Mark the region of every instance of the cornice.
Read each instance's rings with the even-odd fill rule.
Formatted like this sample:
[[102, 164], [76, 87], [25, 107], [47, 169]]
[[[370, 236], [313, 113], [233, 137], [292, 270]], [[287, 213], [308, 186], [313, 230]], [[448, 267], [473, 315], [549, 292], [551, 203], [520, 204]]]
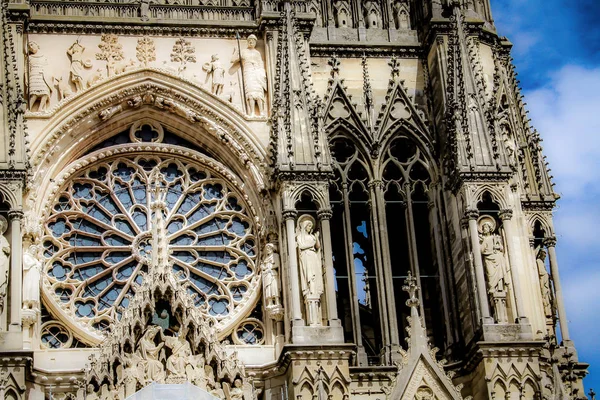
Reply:
[[360, 58], [364, 56], [371, 57], [390, 57], [395, 56], [401, 58], [421, 58], [425, 53], [420, 43], [412, 44], [407, 44], [360, 42], [355, 43], [343, 42], [310, 42], [310, 51], [311, 57], [331, 57], [334, 53], [336, 57], [345, 58]]

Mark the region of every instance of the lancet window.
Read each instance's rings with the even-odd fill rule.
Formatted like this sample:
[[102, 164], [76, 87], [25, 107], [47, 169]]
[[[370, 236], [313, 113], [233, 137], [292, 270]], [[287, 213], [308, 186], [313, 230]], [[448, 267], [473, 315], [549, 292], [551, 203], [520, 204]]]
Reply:
[[[195, 304], [205, 316], [224, 328], [236, 321], [236, 317], [249, 311], [248, 300], [257, 283], [256, 261], [257, 251], [254, 224], [243, 196], [235, 185], [222, 173], [202, 162], [195, 162], [165, 151], [176, 146], [161, 143], [164, 138], [152, 135], [140, 137], [140, 142], [147, 142], [143, 150], [114, 151], [114, 156], [103, 158], [96, 151], [87, 166], [73, 173], [57, 191], [44, 227], [44, 292], [52, 311], [64, 322], [81, 329], [103, 330], [114, 320], [118, 318], [145, 277], [151, 263], [161, 263], [158, 267], [171, 269], [193, 297]], [[262, 342], [260, 330], [248, 328], [244, 336], [252, 336], [254, 341]], [[112, 138], [110, 146], [123, 149], [128, 145]], [[48, 335], [48, 345], [52, 347], [61, 337]]]
[[[441, 267], [439, 253], [441, 244], [436, 243], [436, 201], [431, 186], [433, 169], [423, 151], [407, 136], [397, 136], [382, 152], [379, 168], [374, 168], [370, 160], [363, 156], [358, 145], [342, 133], [330, 136], [330, 146], [335, 163], [335, 179], [330, 186], [330, 199], [333, 211], [332, 224], [343, 229], [343, 235], [333, 235], [332, 239], [337, 285], [338, 309], [346, 334], [346, 341], [353, 340], [364, 347], [369, 363], [387, 363], [383, 357], [388, 346], [396, 340], [402, 345], [406, 330], [406, 293], [401, 290], [403, 281], [410, 272], [420, 280], [422, 310], [429, 336], [438, 348], [445, 349], [447, 339], [443, 296], [444, 282], [440, 275]], [[396, 333], [389, 331], [388, 313], [393, 311], [390, 302], [395, 305], [397, 325]]]
[[431, 190], [431, 166], [420, 148], [409, 137], [401, 136], [394, 139], [383, 153], [382, 174], [389, 248], [394, 285], [394, 294], [398, 316], [397, 320], [399, 332], [405, 332], [407, 309], [403, 306], [408, 298], [407, 293], [401, 290], [401, 283], [410, 270], [420, 281], [422, 310], [429, 336], [433, 338], [434, 344], [440, 349], [444, 348], [444, 328], [439, 325], [444, 323], [439, 266], [435, 256], [437, 250], [434, 238], [435, 203]]

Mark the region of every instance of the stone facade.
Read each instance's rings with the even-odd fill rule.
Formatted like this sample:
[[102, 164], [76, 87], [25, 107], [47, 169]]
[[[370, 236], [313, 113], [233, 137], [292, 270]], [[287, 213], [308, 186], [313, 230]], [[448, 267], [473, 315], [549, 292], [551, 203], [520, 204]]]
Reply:
[[488, 0], [283, 0], [166, 0], [109, 1], [3, 0], [0, 29], [0, 131], [3, 145], [0, 154], [0, 399], [124, 399], [151, 385], [195, 385], [208, 398], [256, 400], [433, 399], [585, 399], [582, 380], [586, 372], [569, 335], [559, 276], [552, 212], [557, 199], [541, 148], [539, 135], [529, 124], [510, 55], [511, 43], [495, 31]]

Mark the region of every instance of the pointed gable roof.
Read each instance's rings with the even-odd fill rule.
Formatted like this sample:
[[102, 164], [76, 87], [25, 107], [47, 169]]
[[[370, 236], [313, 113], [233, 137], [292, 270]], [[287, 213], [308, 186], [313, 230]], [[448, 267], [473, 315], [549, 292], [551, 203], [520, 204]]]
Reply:
[[429, 345], [425, 329], [420, 318], [418, 309], [419, 301], [416, 295], [417, 290], [416, 279], [409, 274], [402, 289], [409, 293], [410, 297], [406, 304], [411, 307], [411, 315], [408, 319], [409, 327], [408, 352], [401, 351], [403, 358], [399, 365], [394, 387], [389, 397], [390, 399], [409, 400], [424, 398], [432, 398], [440, 400], [462, 400], [461, 389], [462, 385], [455, 386], [450, 377], [444, 370], [442, 364], [435, 359], [436, 350]]

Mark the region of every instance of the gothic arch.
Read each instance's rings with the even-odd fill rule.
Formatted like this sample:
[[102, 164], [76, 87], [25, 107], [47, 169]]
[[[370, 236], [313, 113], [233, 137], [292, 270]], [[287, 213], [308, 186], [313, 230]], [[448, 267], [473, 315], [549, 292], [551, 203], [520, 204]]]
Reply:
[[497, 204], [500, 210], [510, 209], [511, 208], [508, 203], [503, 192], [501, 187], [491, 184], [478, 184], [476, 188], [473, 188], [471, 195], [467, 197], [468, 201], [467, 204], [468, 208], [473, 209], [477, 209], [477, 204], [482, 201], [484, 194], [489, 194], [493, 202]]
[[548, 217], [541, 213], [534, 213], [527, 216], [528, 223], [528, 227], [529, 231], [528, 232], [532, 237], [535, 230], [535, 226], [538, 222], [545, 233], [546, 237], [550, 237], [554, 236], [554, 232], [553, 228], [548, 220]]

